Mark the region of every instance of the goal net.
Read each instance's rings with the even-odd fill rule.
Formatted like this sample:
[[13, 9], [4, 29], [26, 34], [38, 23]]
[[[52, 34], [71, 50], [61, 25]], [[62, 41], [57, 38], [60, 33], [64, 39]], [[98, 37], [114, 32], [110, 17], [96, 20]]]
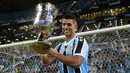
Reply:
[[[85, 38], [88, 42], [89, 46], [89, 56], [88, 60], [89, 70], [90, 73], [130, 73], [130, 29], [130, 25], [126, 26], [125, 25], [120, 27], [114, 28], [116, 27], [112, 28], [112, 26], [109, 30], [109, 28], [89, 31], [82, 32], [77, 34], [78, 35]], [[51, 65], [46, 67], [44, 67], [41, 61], [40, 55], [36, 53], [32, 50], [27, 47], [26, 44], [20, 45], [14, 45], [10, 47], [2, 47], [2, 44], [0, 47], [0, 66], [2, 66], [0, 70], [1, 73], [10, 73], [8, 72], [17, 73], [58, 73], [59, 70], [58, 61]], [[64, 36], [56, 36], [58, 37], [53, 37], [48, 39], [55, 45], [58, 44], [58, 41], [61, 41], [62, 38], [64, 38]], [[5, 44], [4, 46], [6, 46]], [[61, 40], [58, 40], [59, 39]]]
[[107, 32], [105, 33], [97, 33], [99, 34], [90, 35], [86, 36], [87, 40], [88, 40], [90, 49], [89, 54], [89, 58], [88, 63], [90, 67], [90, 73], [129, 73], [130, 71], [130, 31], [126, 29], [123, 29], [123, 30]]

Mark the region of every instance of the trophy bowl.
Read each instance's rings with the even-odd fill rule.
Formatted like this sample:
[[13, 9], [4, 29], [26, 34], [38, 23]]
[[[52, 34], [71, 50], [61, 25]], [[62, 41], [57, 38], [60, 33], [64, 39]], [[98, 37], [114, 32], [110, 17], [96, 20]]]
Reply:
[[54, 24], [54, 20], [58, 13], [58, 10], [55, 5], [52, 4], [48, 2], [46, 3], [39, 3], [36, 7], [36, 16], [34, 22], [35, 23], [33, 23], [36, 29], [36, 34], [38, 42], [31, 44], [30, 47], [32, 49], [36, 52], [40, 54], [46, 53], [44, 52], [45, 50], [50, 48], [50, 46], [47, 41], [48, 37], [50, 37], [52, 32], [54, 29], [55, 25]]

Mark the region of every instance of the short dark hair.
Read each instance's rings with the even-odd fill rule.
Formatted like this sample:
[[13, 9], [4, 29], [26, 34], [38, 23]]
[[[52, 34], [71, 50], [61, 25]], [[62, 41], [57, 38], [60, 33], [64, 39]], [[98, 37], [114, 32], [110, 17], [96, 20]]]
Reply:
[[76, 21], [77, 21], [76, 16], [72, 14], [67, 14], [69, 15], [66, 15], [62, 18], [65, 19], [72, 19]]

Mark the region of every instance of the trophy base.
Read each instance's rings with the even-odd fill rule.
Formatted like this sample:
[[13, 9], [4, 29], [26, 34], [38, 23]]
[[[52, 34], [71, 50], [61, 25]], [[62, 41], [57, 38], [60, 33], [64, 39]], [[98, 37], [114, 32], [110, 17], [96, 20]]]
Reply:
[[50, 45], [48, 43], [44, 42], [37, 42], [35, 43], [30, 45], [30, 48], [35, 52], [39, 54], [46, 54], [47, 53], [46, 50], [50, 49]]

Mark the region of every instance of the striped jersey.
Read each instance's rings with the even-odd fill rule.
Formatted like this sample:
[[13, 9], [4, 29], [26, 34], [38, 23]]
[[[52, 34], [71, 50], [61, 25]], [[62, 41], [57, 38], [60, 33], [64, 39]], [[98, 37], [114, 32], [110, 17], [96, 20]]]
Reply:
[[66, 56], [72, 56], [79, 55], [84, 57], [84, 59], [82, 63], [79, 68], [77, 68], [75, 69], [62, 63], [63, 62], [59, 62], [60, 69], [60, 73], [88, 73], [88, 70], [89, 68], [87, 64], [88, 57], [88, 53], [89, 49], [87, 41], [85, 39], [81, 39], [81, 38], [75, 36], [74, 38], [69, 41], [70, 42], [64, 41], [60, 46], [60, 44], [57, 46], [56, 47], [57, 51], [65, 55]]

